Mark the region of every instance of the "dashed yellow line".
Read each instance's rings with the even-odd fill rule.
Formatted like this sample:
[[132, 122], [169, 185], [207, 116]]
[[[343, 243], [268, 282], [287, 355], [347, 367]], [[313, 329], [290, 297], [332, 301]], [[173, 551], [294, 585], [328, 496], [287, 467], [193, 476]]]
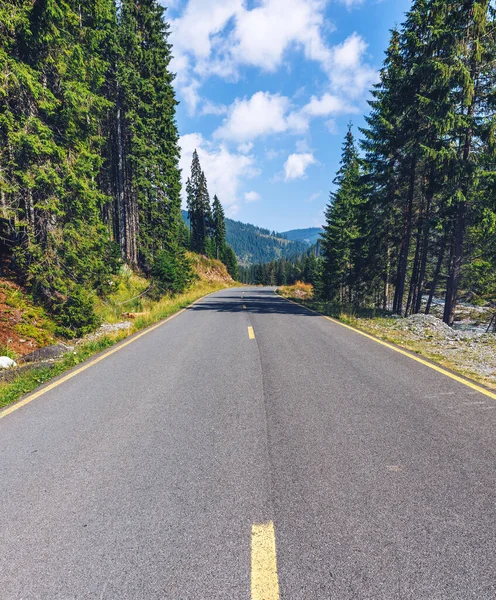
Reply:
[[248, 327], [248, 335], [251, 340], [255, 339], [255, 335], [253, 327], [249, 326]]
[[264, 524], [254, 524], [252, 527], [251, 550], [251, 600], [279, 600], [279, 585], [277, 567], [276, 547], [275, 538], [275, 531], [273, 522], [269, 522]]
[[441, 367], [429, 362], [402, 349], [394, 345], [379, 339], [362, 331], [316, 311], [298, 303], [281, 296], [279, 296], [285, 300], [321, 316], [337, 325], [341, 326], [388, 348], [411, 359], [456, 381], [484, 395], [496, 400], [496, 394], [472, 382], [450, 372]]

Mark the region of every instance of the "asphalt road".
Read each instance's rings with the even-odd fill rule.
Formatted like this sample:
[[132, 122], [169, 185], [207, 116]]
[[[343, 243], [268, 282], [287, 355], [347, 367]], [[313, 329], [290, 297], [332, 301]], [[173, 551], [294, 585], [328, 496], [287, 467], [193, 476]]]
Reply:
[[[142, 599], [215, 600], [426, 599], [494, 600], [496, 596], [496, 401], [369, 339], [276, 297], [269, 289], [230, 289], [207, 298], [182, 314], [0, 420], [0, 600]], [[274, 525], [279, 593], [270, 568], [263, 570], [272, 550], [252, 548], [252, 528], [258, 524]]]

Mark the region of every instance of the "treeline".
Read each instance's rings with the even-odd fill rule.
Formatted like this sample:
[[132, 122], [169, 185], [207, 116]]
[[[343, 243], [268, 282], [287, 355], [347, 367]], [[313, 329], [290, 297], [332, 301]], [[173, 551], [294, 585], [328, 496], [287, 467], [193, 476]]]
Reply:
[[191, 169], [191, 174], [187, 181], [186, 185], [188, 216], [189, 230], [183, 234], [185, 245], [190, 247], [192, 251], [222, 261], [233, 279], [237, 279], [237, 259], [233, 249], [226, 243], [226, 226], [224, 209], [216, 194], [211, 205], [206, 176], [201, 167], [196, 149], [193, 154]]
[[282, 258], [278, 260], [239, 268], [239, 280], [243, 283], [248, 284], [277, 286], [288, 285], [292, 285], [299, 281], [317, 286], [320, 279], [320, 261], [318, 257], [320, 252], [320, 246], [317, 244], [304, 253], [290, 259]]
[[336, 189], [327, 208], [320, 293], [325, 298], [362, 306], [376, 306], [406, 315], [430, 310], [434, 295], [443, 293], [445, 300], [444, 321], [451, 325], [454, 319], [457, 298], [461, 290], [478, 299], [496, 297], [496, 22], [494, 5], [489, 0], [415, 0], [402, 28], [393, 31], [379, 83], [375, 88], [366, 127], [362, 130], [361, 159], [350, 128], [345, 142], [341, 165], [335, 181]]
[[147, 273], [165, 273], [164, 288], [178, 290], [188, 279], [188, 266], [181, 244], [184, 226], [181, 217], [178, 133], [175, 120], [176, 103], [169, 66], [171, 51], [163, 9], [157, 0], [64, 0], [18, 0], [0, 3], [0, 250], [4, 261], [60, 321], [69, 333], [81, 333], [94, 325], [93, 292], [103, 292], [123, 261]]

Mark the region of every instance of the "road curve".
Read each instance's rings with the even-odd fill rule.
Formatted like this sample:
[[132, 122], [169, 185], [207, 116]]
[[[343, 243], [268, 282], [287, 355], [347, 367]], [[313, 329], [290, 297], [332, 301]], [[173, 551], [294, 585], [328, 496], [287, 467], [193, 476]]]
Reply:
[[357, 599], [494, 600], [496, 593], [496, 401], [367, 338], [282, 299], [266, 288], [241, 288], [219, 292], [0, 420], [0, 599], [5, 600], [139, 599], [202, 600], [348, 600]]

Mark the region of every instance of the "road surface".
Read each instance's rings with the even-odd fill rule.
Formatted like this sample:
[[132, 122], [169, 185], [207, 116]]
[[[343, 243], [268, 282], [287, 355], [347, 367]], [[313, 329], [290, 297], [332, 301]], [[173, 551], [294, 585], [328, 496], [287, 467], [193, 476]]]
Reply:
[[2, 600], [142, 599], [201, 600], [456, 599], [493, 600], [496, 596], [496, 401], [374, 341], [275, 296], [271, 289], [243, 288], [215, 294], [0, 420], [0, 596]]

